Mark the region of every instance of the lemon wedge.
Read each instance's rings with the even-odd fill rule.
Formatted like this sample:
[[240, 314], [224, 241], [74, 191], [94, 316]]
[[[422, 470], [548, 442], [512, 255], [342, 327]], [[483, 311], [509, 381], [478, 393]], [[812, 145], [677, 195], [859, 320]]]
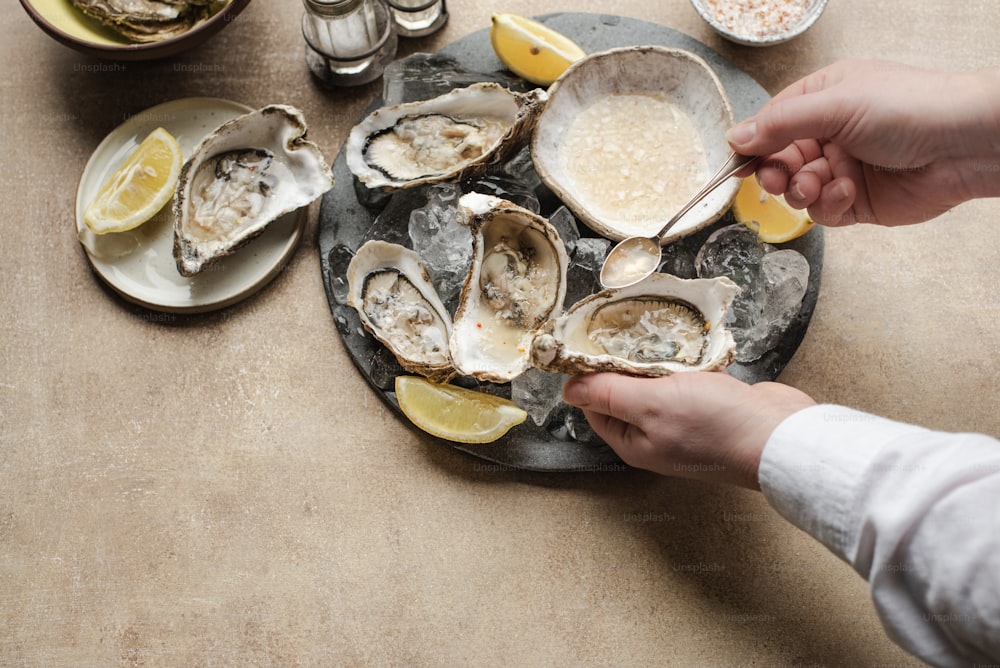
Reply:
[[130, 230], [151, 219], [173, 196], [182, 166], [182, 151], [176, 139], [164, 128], [157, 128], [150, 133], [99, 190], [96, 197], [84, 212], [84, 221], [95, 234], [102, 234]]
[[567, 37], [536, 21], [519, 15], [507, 13], [497, 13], [492, 16], [490, 36], [492, 46], [500, 61], [512, 72], [534, 84], [545, 86], [552, 84], [572, 63], [584, 57], [585, 53], [579, 46]]
[[781, 195], [772, 195], [763, 190], [753, 176], [744, 179], [733, 203], [733, 213], [737, 221], [757, 231], [759, 238], [766, 243], [780, 243], [790, 241], [806, 233], [816, 224], [809, 217], [806, 211], [792, 208]]
[[395, 380], [395, 390], [401, 410], [415, 425], [424, 431], [438, 437], [461, 443], [488, 443], [498, 439], [513, 427], [526, 421], [527, 413], [511, 401], [503, 398], [448, 384], [433, 383], [424, 378], [415, 376], [398, 376]]

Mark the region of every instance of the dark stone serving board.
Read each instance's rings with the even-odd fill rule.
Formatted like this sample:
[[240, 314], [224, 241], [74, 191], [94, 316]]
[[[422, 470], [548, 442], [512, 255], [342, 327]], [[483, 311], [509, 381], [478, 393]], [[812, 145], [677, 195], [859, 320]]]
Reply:
[[[365, 332], [354, 309], [336, 302], [333, 287], [345, 277], [335, 274], [330, 253], [339, 247], [358, 248], [377, 213], [359, 203], [342, 148], [333, 166], [336, 186], [324, 196], [320, 210], [319, 239], [322, 273], [332, 314], [345, 348], [366, 380], [385, 403], [402, 416], [393, 389], [394, 373], [405, 373], [384, 347]], [[540, 21], [574, 40], [588, 53], [621, 46], [653, 44], [687, 49], [703, 58], [719, 76], [733, 104], [737, 120], [751, 115], [771, 97], [755, 80], [707, 46], [686, 35], [662, 25], [618, 16], [580, 13], [562, 13], [537, 17]], [[491, 462], [493, 466], [549, 471], [619, 471], [625, 467], [608, 445], [567, 440], [563, 432], [536, 426], [530, 418], [495, 442], [478, 446], [437, 439], [446, 444]], [[805, 235], [783, 246], [801, 252], [810, 264], [809, 285], [799, 313], [774, 350], [751, 364], [734, 363], [729, 369], [729, 373], [750, 383], [775, 379], [794, 354], [804, 336], [818, 297], [823, 256], [823, 232], [818, 226]], [[490, 44], [487, 28], [469, 35], [443, 48], [439, 53], [454, 58], [467, 72], [500, 73], [503, 69]], [[484, 384], [479, 389], [509, 397], [509, 386]], [[715, 228], [733, 222], [729, 215], [700, 235], [706, 237]], [[542, 215], [551, 215], [543, 200]], [[382, 100], [376, 100], [371, 108], [378, 106]]]

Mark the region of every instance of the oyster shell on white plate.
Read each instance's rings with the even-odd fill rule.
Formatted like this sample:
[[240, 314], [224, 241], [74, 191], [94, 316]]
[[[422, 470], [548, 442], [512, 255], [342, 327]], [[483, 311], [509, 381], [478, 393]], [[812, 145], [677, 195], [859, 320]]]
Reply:
[[348, 167], [358, 180], [370, 189], [400, 189], [433, 182], [466, 178], [483, 172], [488, 166], [506, 160], [530, 133], [547, 98], [547, 93], [540, 88], [524, 93], [514, 92], [494, 82], [484, 82], [456, 89], [430, 100], [405, 103], [375, 110], [352, 129], [346, 144], [346, 159]]
[[571, 374], [610, 371], [642, 376], [660, 376], [678, 372], [715, 370], [725, 367], [735, 359], [734, 337], [724, 326], [726, 312], [739, 290], [738, 286], [727, 278], [701, 279], [683, 279], [659, 272], [632, 286], [615, 290], [605, 290], [579, 301], [564, 314], [548, 322], [532, 341], [531, 359], [534, 366], [549, 372]]
[[440, 382], [454, 375], [449, 348], [451, 317], [434, 288], [425, 265], [416, 252], [400, 245], [372, 239], [361, 246], [349, 264], [346, 277], [348, 282], [348, 304], [356, 310], [365, 328], [391, 351], [404, 368]]
[[530, 367], [530, 343], [535, 330], [551, 317], [561, 312], [565, 296], [568, 259], [564, 244], [555, 228], [544, 218], [503, 199], [471, 192], [459, 198], [459, 216], [473, 231], [473, 257], [468, 276], [462, 290], [451, 333], [450, 346], [453, 362], [459, 373], [494, 382], [508, 382]]
[[226, 122], [202, 140], [182, 167], [173, 203], [174, 220], [174, 256], [180, 273], [185, 276], [193, 276], [218, 260], [232, 253], [263, 232], [266, 226], [281, 216], [309, 204], [333, 186], [332, 174], [318, 146], [305, 139], [307, 129], [301, 111], [288, 105], [269, 105]]

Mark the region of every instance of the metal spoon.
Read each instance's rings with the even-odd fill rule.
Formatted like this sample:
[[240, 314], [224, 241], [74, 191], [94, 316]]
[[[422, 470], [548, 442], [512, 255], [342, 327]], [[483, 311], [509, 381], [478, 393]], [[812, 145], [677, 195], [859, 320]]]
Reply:
[[662, 255], [662, 238], [684, 215], [704, 198], [730, 177], [757, 159], [757, 156], [745, 156], [732, 152], [724, 164], [711, 178], [704, 187], [693, 196], [663, 227], [656, 235], [649, 237], [636, 236], [627, 238], [618, 243], [608, 254], [602, 266], [599, 283], [605, 288], [623, 288], [639, 282], [654, 272], [659, 266]]

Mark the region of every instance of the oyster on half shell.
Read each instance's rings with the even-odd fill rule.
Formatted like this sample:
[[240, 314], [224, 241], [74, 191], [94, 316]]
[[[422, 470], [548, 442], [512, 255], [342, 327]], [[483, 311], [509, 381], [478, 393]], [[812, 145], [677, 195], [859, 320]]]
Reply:
[[735, 359], [734, 337], [724, 326], [726, 312], [739, 290], [738, 286], [727, 278], [701, 279], [683, 279], [667, 274], [657, 273], [632, 286], [615, 290], [605, 290], [579, 301], [564, 314], [548, 322], [532, 341], [531, 359], [534, 366], [550, 372], [572, 374], [611, 371], [641, 376], [660, 376], [682, 371], [705, 371], [723, 368]]
[[484, 82], [456, 89], [433, 99], [380, 108], [370, 114], [352, 129], [346, 144], [346, 163], [356, 178], [368, 188], [392, 190], [446, 180], [458, 180], [482, 173], [488, 166], [506, 160], [530, 133], [547, 98], [547, 93], [540, 88], [524, 93], [514, 92], [494, 82]]
[[459, 373], [494, 382], [509, 382], [530, 367], [530, 343], [535, 330], [561, 310], [565, 296], [568, 259], [564, 244], [555, 228], [544, 218], [503, 199], [471, 192], [458, 199], [460, 216], [473, 230], [473, 257], [469, 273], [462, 289], [450, 340], [452, 359]]
[[82, 12], [115, 30], [128, 39], [140, 43], [156, 42], [180, 35], [207, 19], [227, 3], [223, 0], [71, 0], [72, 4]]
[[185, 276], [193, 276], [214, 262], [232, 253], [263, 232], [267, 225], [283, 215], [309, 204], [333, 186], [332, 174], [318, 146], [305, 139], [306, 125], [300, 110], [284, 105], [270, 105], [225, 122], [200, 142], [182, 167], [173, 203], [174, 220], [174, 255], [179, 272]]
[[348, 282], [348, 304], [356, 310], [365, 328], [391, 351], [405, 369], [441, 382], [454, 375], [449, 348], [451, 318], [433, 286], [426, 267], [417, 253], [400, 245], [372, 239], [361, 246], [349, 264], [346, 277]]

